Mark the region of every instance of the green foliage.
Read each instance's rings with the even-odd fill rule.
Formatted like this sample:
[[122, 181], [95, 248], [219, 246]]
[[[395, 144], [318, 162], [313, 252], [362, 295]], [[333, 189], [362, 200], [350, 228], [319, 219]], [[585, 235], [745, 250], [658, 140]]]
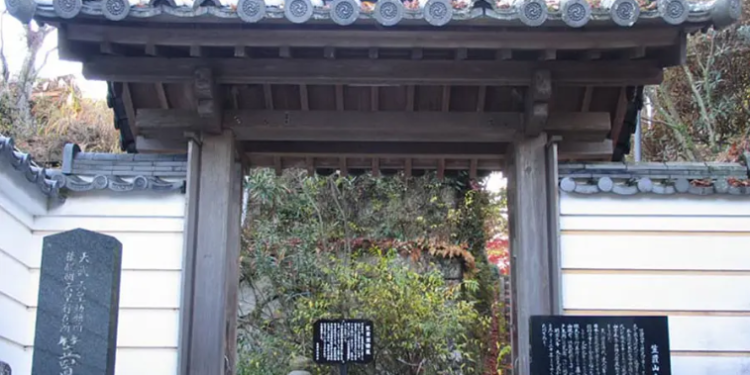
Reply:
[[[461, 298], [462, 289], [459, 285], [451, 286], [446, 284], [440, 271], [434, 270], [421, 274], [413, 271], [403, 265], [398, 255], [393, 251], [386, 257], [377, 257], [370, 262], [363, 261], [355, 262], [348, 266], [336, 258], [330, 259], [332, 265], [324, 268], [324, 274], [328, 282], [312, 295], [302, 297], [297, 300], [291, 320], [295, 334], [305, 338], [311, 337], [313, 324], [316, 319], [337, 318], [354, 318], [373, 319], [376, 329], [375, 366], [351, 369], [352, 374], [382, 373], [409, 374], [452, 374], [462, 365], [465, 374], [476, 374], [481, 365], [476, 362], [483, 351], [483, 343], [469, 333], [489, 328], [489, 318], [480, 316], [473, 307], [473, 303]], [[311, 356], [309, 340], [300, 349], [304, 355]], [[325, 367], [314, 368], [314, 374], [325, 374], [329, 369]], [[464, 361], [460, 366], [451, 359], [460, 354]]]
[[[497, 271], [485, 260], [484, 245], [488, 235], [487, 217], [499, 211], [497, 199], [465, 180], [441, 182], [432, 175], [416, 178], [377, 178], [367, 175], [352, 177], [310, 177], [303, 171], [289, 171], [279, 177], [267, 170], [257, 170], [248, 177], [246, 186], [250, 194], [243, 239], [242, 278], [244, 306], [240, 320], [240, 374], [287, 375], [292, 358], [311, 355], [312, 325], [315, 320], [334, 317], [365, 318], [376, 321], [376, 364], [352, 369], [352, 374], [451, 374], [460, 367], [464, 374], [496, 374], [496, 358], [507, 343], [500, 342], [497, 316], [498, 284]], [[464, 281], [454, 284], [447, 283], [434, 262], [442, 256], [462, 258], [465, 266]], [[310, 370], [317, 375], [330, 373], [327, 367], [315, 367]]]

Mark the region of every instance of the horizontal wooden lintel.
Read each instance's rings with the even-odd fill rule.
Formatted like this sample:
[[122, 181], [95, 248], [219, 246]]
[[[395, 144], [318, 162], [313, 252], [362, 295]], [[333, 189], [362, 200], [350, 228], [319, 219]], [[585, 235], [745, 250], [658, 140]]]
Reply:
[[427, 84], [442, 85], [489, 85], [528, 86], [535, 71], [540, 69], [549, 70], [553, 85], [592, 86], [617, 86], [659, 84], [662, 80], [663, 72], [658, 62], [653, 60], [612, 61], [473, 61], [409, 60], [381, 60], [365, 63], [354, 60], [255, 59], [217, 58], [171, 58], [97, 56], [83, 63], [83, 74], [87, 79], [123, 82], [152, 82], [181, 83], [193, 81], [198, 68], [211, 68], [217, 83], [222, 84], [344, 84], [389, 85]]
[[[235, 111], [223, 112], [223, 128], [232, 129], [237, 140], [246, 141], [323, 141], [346, 142], [479, 142], [511, 143], [519, 138], [522, 132], [523, 113], [433, 112], [367, 112], [345, 111]], [[136, 118], [136, 126], [139, 134], [157, 138], [172, 138], [181, 136], [186, 132], [203, 130], [208, 123], [193, 111], [181, 110], [140, 109]], [[602, 141], [610, 129], [609, 114], [605, 112], [583, 112], [579, 113], [552, 113], [543, 130], [554, 135], [561, 135], [565, 141]]]
[[416, 29], [387, 30], [383, 29], [364, 30], [360, 29], [335, 30], [325, 29], [308, 30], [278, 29], [198, 28], [173, 25], [166, 27], [122, 26], [69, 24], [67, 28], [66, 38], [72, 41], [142, 45], [153, 44], [171, 46], [250, 47], [282, 47], [385, 48], [439, 48], [540, 50], [559, 49], [576, 50], [593, 49], [597, 50], [673, 46], [677, 41], [679, 30], [672, 28], [651, 28], [576, 32], [555, 30], [512, 30], [487, 27], [482, 30], [441, 30], [437, 32], [432, 30]]

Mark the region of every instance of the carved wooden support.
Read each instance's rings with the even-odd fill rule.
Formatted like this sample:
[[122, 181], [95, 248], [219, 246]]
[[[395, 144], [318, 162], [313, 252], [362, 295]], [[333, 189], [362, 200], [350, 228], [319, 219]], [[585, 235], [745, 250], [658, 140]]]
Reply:
[[537, 70], [533, 75], [527, 94], [524, 127], [524, 133], [528, 136], [538, 136], [542, 131], [548, 119], [548, 103], [551, 97], [551, 78], [549, 70]]
[[194, 94], [197, 111], [200, 117], [206, 120], [203, 130], [209, 133], [219, 133], [221, 130], [222, 114], [221, 101], [219, 90], [214, 78], [213, 71], [209, 68], [199, 68], [195, 70], [194, 83]]

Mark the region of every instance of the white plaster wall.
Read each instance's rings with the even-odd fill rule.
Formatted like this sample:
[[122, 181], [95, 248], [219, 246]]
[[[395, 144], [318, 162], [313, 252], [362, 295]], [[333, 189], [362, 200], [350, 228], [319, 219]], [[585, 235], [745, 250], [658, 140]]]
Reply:
[[31, 262], [27, 250], [31, 241], [32, 233], [30, 226], [34, 220], [29, 214], [13, 203], [0, 190], [0, 360], [8, 363], [12, 368], [14, 374], [30, 374], [31, 352], [28, 343], [28, 337], [31, 331], [29, 307], [33, 302], [30, 285], [31, 281]]
[[560, 213], [561, 235], [562, 296], [565, 315], [669, 315], [672, 356], [672, 373], [676, 375], [750, 375], [750, 198], [719, 196], [664, 196], [640, 195], [626, 197], [598, 194], [589, 196], [561, 193]]
[[116, 237], [123, 245], [116, 369], [116, 375], [170, 375], [178, 373], [177, 351], [179, 330], [185, 200], [181, 193], [117, 193], [107, 191], [74, 194], [61, 206], [48, 209], [44, 214], [26, 214], [21, 221], [8, 214], [8, 203], [14, 199], [0, 192], [0, 359], [11, 364], [14, 375], [29, 375], [31, 369], [42, 244], [45, 236], [77, 228], [83, 228]]

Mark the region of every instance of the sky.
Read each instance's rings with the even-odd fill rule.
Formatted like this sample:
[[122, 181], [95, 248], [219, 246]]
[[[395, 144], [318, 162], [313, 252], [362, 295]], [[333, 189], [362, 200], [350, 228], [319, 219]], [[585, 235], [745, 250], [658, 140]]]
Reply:
[[[106, 98], [107, 90], [105, 82], [99, 81], [88, 81], [84, 79], [81, 73], [82, 69], [82, 65], [78, 63], [60, 60], [56, 51], [53, 51], [50, 55], [47, 63], [40, 73], [40, 78], [48, 78], [66, 75], [73, 75], [77, 77], [77, 82], [84, 96], [94, 98]], [[16, 74], [20, 69], [27, 50], [25, 44], [22, 26], [20, 22], [8, 14], [3, 14], [2, 18], [3, 32], [2, 43], [4, 50], [11, 72]], [[37, 64], [40, 65], [46, 52], [53, 49], [57, 46], [57, 32], [53, 31], [46, 39], [38, 58]], [[4, 2], [0, 2], [0, 9], [5, 10]]]

